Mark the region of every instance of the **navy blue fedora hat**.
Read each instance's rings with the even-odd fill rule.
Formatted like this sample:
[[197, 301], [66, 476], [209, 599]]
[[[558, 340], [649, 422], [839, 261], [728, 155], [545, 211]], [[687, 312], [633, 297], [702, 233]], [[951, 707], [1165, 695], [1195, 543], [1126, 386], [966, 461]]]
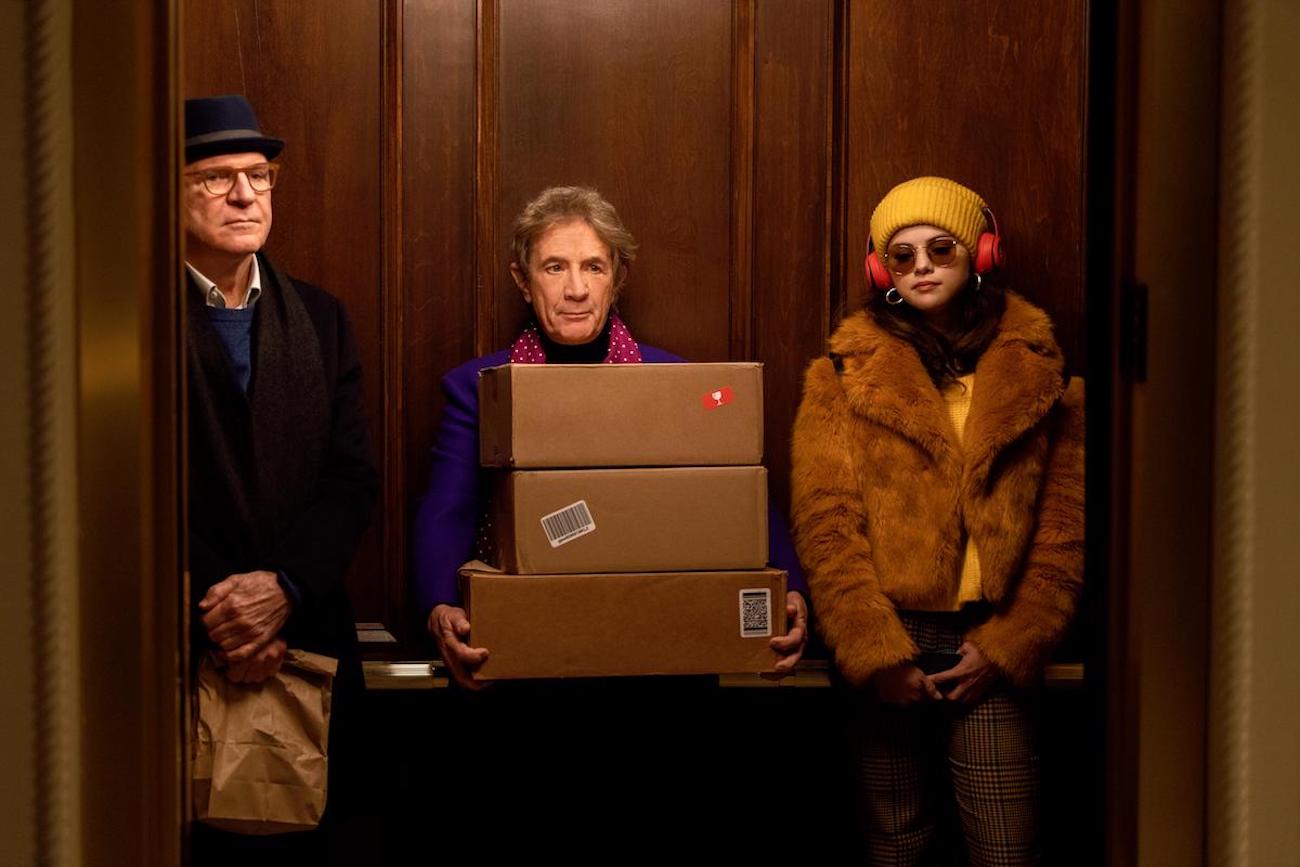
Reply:
[[251, 105], [243, 95], [226, 95], [214, 97], [189, 99], [185, 100], [185, 160], [187, 164], [209, 157], [227, 153], [260, 152], [269, 160], [275, 158], [285, 146], [283, 140], [263, 134]]

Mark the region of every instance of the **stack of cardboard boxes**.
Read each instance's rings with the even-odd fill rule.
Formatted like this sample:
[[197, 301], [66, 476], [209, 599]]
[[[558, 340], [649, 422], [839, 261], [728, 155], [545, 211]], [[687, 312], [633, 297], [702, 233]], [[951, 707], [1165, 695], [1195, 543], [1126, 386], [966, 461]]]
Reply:
[[482, 679], [650, 674], [767, 672], [776, 660], [768, 640], [785, 631], [785, 572], [768, 569], [768, 497], [762, 458], [762, 367], [757, 364], [648, 364], [644, 365], [511, 365], [483, 370], [479, 382], [481, 463], [496, 468], [488, 546], [494, 569], [473, 563], [461, 571], [463, 594], [473, 626], [472, 644], [489, 648], [490, 658], [477, 675]]

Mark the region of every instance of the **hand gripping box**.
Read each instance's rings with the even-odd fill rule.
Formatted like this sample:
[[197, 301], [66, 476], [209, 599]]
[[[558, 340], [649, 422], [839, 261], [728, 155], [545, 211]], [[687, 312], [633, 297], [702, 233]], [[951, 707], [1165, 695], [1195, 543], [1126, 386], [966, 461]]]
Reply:
[[762, 365], [755, 363], [672, 364], [508, 365], [484, 369], [479, 377], [480, 459], [483, 466], [524, 468], [743, 465], [761, 464], [763, 448]]
[[766, 469], [759, 467], [692, 467], [676, 468], [518, 471], [499, 473], [494, 484], [487, 548], [494, 566], [511, 574], [538, 574], [763, 569], [768, 559], [768, 513]]
[[479, 563], [469, 563], [461, 571], [462, 590], [471, 624], [470, 644], [487, 648], [490, 657], [476, 675], [477, 679], [532, 678], [670, 674], [734, 674], [772, 671], [777, 658], [769, 643], [772, 637], [786, 633], [786, 572], [778, 570], [613, 574], [515, 575], [499, 573]]

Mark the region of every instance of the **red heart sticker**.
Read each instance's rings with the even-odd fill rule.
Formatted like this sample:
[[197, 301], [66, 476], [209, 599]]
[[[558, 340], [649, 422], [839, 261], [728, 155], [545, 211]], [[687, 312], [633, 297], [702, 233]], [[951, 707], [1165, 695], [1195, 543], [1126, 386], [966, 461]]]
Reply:
[[705, 394], [701, 399], [706, 409], [711, 410], [733, 402], [733, 390], [729, 387], [723, 387]]

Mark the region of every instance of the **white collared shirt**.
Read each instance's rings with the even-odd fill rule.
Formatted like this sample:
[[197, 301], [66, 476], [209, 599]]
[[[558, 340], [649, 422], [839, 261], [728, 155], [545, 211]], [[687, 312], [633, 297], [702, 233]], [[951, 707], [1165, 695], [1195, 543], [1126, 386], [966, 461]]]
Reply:
[[[204, 292], [206, 305], [210, 307], [221, 308], [227, 307], [224, 297], [216, 284], [186, 261], [185, 266]], [[249, 285], [242, 302], [233, 309], [242, 309], [253, 306], [259, 299], [262, 291], [260, 283], [260, 268], [255, 254], [252, 258], [252, 264]]]

